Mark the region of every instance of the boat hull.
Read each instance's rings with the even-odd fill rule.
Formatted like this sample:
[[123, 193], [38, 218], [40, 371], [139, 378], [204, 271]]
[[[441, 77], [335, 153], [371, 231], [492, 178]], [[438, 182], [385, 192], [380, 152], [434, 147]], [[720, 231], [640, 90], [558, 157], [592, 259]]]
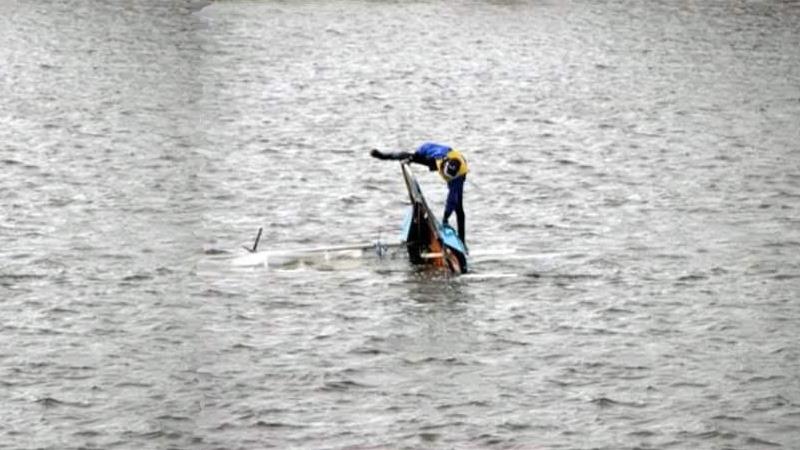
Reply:
[[402, 238], [406, 244], [410, 261], [414, 264], [424, 264], [445, 269], [453, 273], [467, 273], [467, 249], [453, 228], [438, 221], [428, 205], [420, 187], [407, 163], [400, 164], [408, 191], [411, 206], [405, 217], [402, 230]]

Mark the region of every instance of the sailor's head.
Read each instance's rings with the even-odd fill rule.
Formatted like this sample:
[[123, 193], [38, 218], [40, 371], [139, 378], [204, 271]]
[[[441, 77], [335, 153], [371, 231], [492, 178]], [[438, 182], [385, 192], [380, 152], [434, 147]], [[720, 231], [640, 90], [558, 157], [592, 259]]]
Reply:
[[447, 158], [443, 163], [443, 169], [442, 171], [445, 177], [449, 179], [455, 178], [458, 174], [461, 167], [461, 162], [457, 159], [451, 159]]

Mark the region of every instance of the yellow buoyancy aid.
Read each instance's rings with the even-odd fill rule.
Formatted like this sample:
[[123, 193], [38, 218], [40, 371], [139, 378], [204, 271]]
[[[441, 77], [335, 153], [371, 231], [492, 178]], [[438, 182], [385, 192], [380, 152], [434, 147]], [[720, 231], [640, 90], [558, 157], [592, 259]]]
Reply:
[[[437, 170], [444, 180], [448, 182], [455, 178], [466, 175], [469, 169], [468, 168], [466, 160], [462, 154], [458, 151], [453, 149], [448, 152], [445, 158], [436, 160]], [[446, 162], [450, 159], [460, 161], [459, 170], [455, 176], [451, 177], [445, 174], [444, 170]]]

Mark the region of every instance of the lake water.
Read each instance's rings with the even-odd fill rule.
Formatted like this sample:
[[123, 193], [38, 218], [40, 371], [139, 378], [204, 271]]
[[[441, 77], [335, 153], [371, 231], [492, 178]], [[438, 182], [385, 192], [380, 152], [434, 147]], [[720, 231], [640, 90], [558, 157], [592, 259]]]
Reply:
[[[311, 448], [735, 449], [800, 448], [800, 6], [796, 1], [392, 1], [236, 2], [3, 0], [0, 8], [0, 449], [175, 448], [225, 449]], [[407, 198], [398, 165], [368, 158], [368, 149], [411, 150], [428, 139], [461, 148], [472, 166], [465, 193], [472, 275], [457, 277], [412, 268], [402, 256], [382, 260], [369, 254], [267, 267], [236, 267], [232, 262], [264, 227], [263, 250], [397, 240]], [[441, 209], [446, 189], [435, 174], [415, 171], [434, 209]]]

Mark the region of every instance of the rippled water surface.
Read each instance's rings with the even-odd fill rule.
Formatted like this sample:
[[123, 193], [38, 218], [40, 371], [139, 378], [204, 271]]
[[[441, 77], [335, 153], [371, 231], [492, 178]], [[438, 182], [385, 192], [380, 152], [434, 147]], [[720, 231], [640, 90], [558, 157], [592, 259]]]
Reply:
[[[126, 2], [63, 0], [35, 2], [0, 0], [0, 448], [332, 448], [729, 449], [800, 448], [800, 34], [800, 5], [795, 1], [528, 1]], [[398, 166], [369, 159], [368, 148], [411, 149], [428, 139], [445, 142], [464, 150], [472, 166], [465, 193], [472, 274], [458, 278], [415, 269], [404, 259], [348, 254], [266, 267], [233, 266], [262, 226], [264, 250], [396, 240], [407, 198]], [[433, 207], [439, 211], [446, 190], [434, 174], [416, 171]]]

